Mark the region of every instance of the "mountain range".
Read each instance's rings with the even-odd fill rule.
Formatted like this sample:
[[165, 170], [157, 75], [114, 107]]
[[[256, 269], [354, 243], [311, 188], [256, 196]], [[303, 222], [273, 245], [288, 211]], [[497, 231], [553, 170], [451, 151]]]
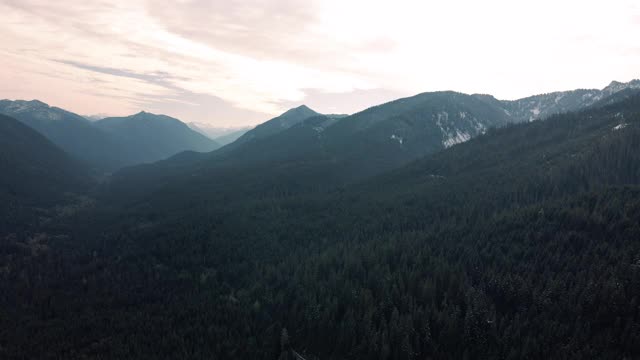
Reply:
[[[122, 171], [113, 178], [111, 185], [128, 193], [143, 195], [157, 190], [166, 184], [183, 186], [187, 183], [204, 183], [217, 189], [232, 189], [239, 193], [244, 183], [257, 192], [269, 188], [287, 188], [289, 192], [298, 189], [305, 191], [311, 188], [329, 188], [364, 179], [401, 166], [421, 157], [441, 151], [497, 128], [530, 121], [530, 117], [517, 114], [515, 103], [523, 110], [526, 104], [537, 112], [537, 120], [569, 107], [574, 110], [584, 109], [626, 92], [637, 93], [640, 82], [635, 80], [626, 84], [614, 82], [603, 90], [579, 90], [542, 95], [517, 101], [499, 101], [492, 97], [480, 95], [468, 95], [451, 91], [420, 94], [373, 107], [349, 116], [324, 116], [303, 105], [291, 110], [258, 126], [240, 137], [237, 141], [209, 154], [183, 154], [165, 161]], [[585, 91], [593, 95], [584, 97]], [[521, 114], [534, 112], [522, 110]], [[209, 182], [212, 177], [218, 181]]]
[[[539, 95], [521, 100], [501, 101], [491, 96], [447, 91], [425, 93], [376, 106], [352, 115], [323, 115], [305, 106], [296, 107], [252, 129], [233, 142], [207, 153], [210, 141], [174, 118], [146, 113], [97, 121], [88, 127], [71, 113], [36, 102], [1, 102], [17, 119], [0, 115], [1, 210], [0, 255], [0, 358], [19, 358], [368, 359], [585, 359], [631, 359], [640, 357], [640, 281], [640, 81], [613, 83], [602, 90], [579, 90]], [[115, 142], [130, 163], [149, 162], [130, 166], [118, 155], [109, 158], [124, 167], [105, 178], [83, 165], [61, 128]], [[181, 152], [179, 143], [195, 147]]]
[[[452, 92], [427, 93], [377, 106], [353, 115], [326, 115], [328, 120], [319, 126], [305, 125], [314, 132], [301, 133], [300, 129], [291, 130], [306, 138], [307, 146], [314, 147], [330, 161], [345, 161], [344, 166], [363, 155], [358, 151], [375, 151], [380, 154], [366, 157], [374, 170], [364, 170], [363, 177], [397, 166], [419, 157], [470, 139], [491, 128], [544, 118], [553, 114], [579, 110], [599, 103], [617, 94], [637, 91], [640, 87], [640, 80], [634, 80], [628, 83], [613, 82], [604, 89], [575, 90], [538, 95], [512, 101], [500, 101], [489, 95], [468, 95]], [[143, 112], [125, 118], [108, 118], [92, 121], [68, 111], [37, 101], [19, 101], [1, 100], [0, 113], [16, 118], [41, 133], [69, 154], [97, 168], [112, 171], [127, 166], [158, 161], [184, 151], [208, 152], [224, 146], [223, 154], [242, 146], [256, 146], [255, 142], [290, 129], [305, 120], [320, 114], [305, 106], [293, 109], [252, 129], [242, 129], [222, 136], [218, 141], [205, 138], [206, 131], [191, 123], [191, 129], [177, 119]], [[284, 149], [279, 151], [282, 161], [287, 157]]]
[[50, 106], [40, 101], [0, 100], [0, 113], [15, 118], [39, 132], [70, 155], [99, 170], [113, 171], [126, 166], [161, 160], [184, 150], [201, 151], [211, 151], [219, 147], [217, 143], [192, 130], [178, 120], [166, 116], [143, 113], [121, 118], [108, 118], [97, 121], [90, 121], [83, 117], [62, 109]]

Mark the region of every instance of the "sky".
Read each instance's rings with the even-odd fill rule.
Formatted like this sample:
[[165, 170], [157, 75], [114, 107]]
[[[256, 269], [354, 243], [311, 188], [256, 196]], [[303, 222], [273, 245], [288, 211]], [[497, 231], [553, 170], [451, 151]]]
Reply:
[[239, 127], [260, 123], [302, 103], [322, 113], [353, 113], [380, 103], [426, 91], [453, 90], [468, 93], [489, 93], [501, 99], [514, 99], [540, 93], [579, 88], [604, 88], [611, 80], [626, 81], [640, 77], [640, 0], [422, 0], [418, 1], [336, 0], [55, 0], [0, 0], [0, 57], [0, 98], [38, 100], [84, 115], [128, 115], [142, 110], [174, 116], [184, 121], [219, 127]]

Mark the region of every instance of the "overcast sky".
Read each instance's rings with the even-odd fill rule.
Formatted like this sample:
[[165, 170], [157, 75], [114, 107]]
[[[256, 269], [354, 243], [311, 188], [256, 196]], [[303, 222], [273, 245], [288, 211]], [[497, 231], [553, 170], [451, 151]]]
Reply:
[[513, 99], [538, 93], [577, 88], [602, 88], [612, 80], [626, 81], [640, 77], [640, 0], [449, 0], [445, 1], [307, 0], [186, 0], [174, 1], [146, 0], [0, 0], [0, 57], [0, 98], [37, 99], [82, 114], [126, 115], [143, 110], [171, 115], [184, 120], [223, 126], [241, 126], [261, 122], [303, 102], [318, 111], [328, 113], [352, 113], [389, 100], [426, 91], [443, 90], [490, 93], [501, 99]]

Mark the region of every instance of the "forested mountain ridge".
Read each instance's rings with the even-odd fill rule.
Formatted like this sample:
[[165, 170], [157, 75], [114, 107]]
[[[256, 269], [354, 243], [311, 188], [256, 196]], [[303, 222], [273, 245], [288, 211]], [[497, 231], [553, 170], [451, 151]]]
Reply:
[[[176, 159], [135, 169], [128, 169], [114, 178], [114, 186], [126, 185], [128, 193], [144, 193], [162, 186], [163, 182], [154, 182], [152, 177], [159, 177], [163, 180], [183, 176], [195, 181], [206, 182], [208, 178], [230, 179], [234, 191], [241, 191], [230, 174], [247, 179], [253, 178], [260, 184], [242, 181], [250, 187], [278, 187], [277, 183], [306, 175], [304, 183], [311, 186], [313, 177], [317, 186], [327, 188], [359, 180], [403, 165], [413, 160], [465, 141], [484, 133], [489, 129], [546, 117], [556, 113], [574, 111], [615, 101], [624, 94], [632, 95], [640, 89], [640, 81], [635, 80], [625, 84], [614, 82], [603, 90], [579, 90], [540, 95], [516, 101], [500, 101], [488, 95], [468, 95], [449, 91], [425, 93], [379, 105], [349, 116], [331, 117], [321, 126], [306, 126], [303, 120], [318, 117], [317, 113], [305, 106], [292, 109], [246, 133], [235, 142], [207, 156], [190, 157], [186, 154]], [[290, 189], [309, 187], [291, 184]], [[216, 185], [217, 191], [224, 191], [225, 187]], [[142, 184], [142, 188], [131, 187], [135, 183]], [[153, 186], [149, 188], [144, 185], [152, 182]]]
[[73, 159], [36, 131], [14, 119], [0, 114], [0, 174], [0, 238], [10, 233], [34, 227], [33, 224], [47, 215], [48, 208], [63, 204], [67, 193], [81, 193], [86, 190], [90, 183], [87, 170], [77, 161]]
[[[355, 120], [332, 128], [325, 134], [322, 146], [329, 148], [329, 152], [357, 152], [349, 156], [360, 157], [356, 150], [388, 152], [365, 172], [366, 176], [392, 168], [418, 157], [467, 140], [493, 127], [544, 118], [555, 113], [578, 110], [600, 103], [609, 96], [619, 93], [627, 93], [640, 89], [640, 80], [635, 80], [628, 83], [613, 82], [603, 90], [579, 90], [539, 95], [513, 101], [499, 101], [489, 95], [473, 95], [474, 100], [453, 92], [426, 93], [380, 105], [350, 116], [327, 116], [333, 119]], [[169, 135], [178, 134], [178, 140], [168, 136], [161, 123], [145, 122], [154, 125], [147, 129], [141, 128], [142, 121], [128, 121], [128, 128], [123, 128], [122, 121], [115, 137], [113, 129], [106, 132], [99, 126], [113, 121], [91, 122], [80, 116], [38, 101], [17, 101], [1, 100], [0, 112], [16, 118], [40, 132], [70, 154], [98, 168], [109, 170], [115, 170], [125, 166], [161, 160], [182, 151], [211, 151], [219, 146], [213, 143], [207, 143], [194, 134], [186, 134], [185, 126], [177, 126]], [[221, 153], [230, 151], [241, 145], [273, 136], [308, 118], [320, 115], [303, 105], [262, 124], [244, 134], [223, 149]], [[429, 98], [439, 98], [441, 105], [431, 101], [431, 109], [417, 109]], [[477, 115], [478, 104], [471, 104], [475, 100], [480, 100], [493, 109], [484, 109]], [[152, 116], [142, 113], [126, 118], [132, 120]], [[138, 135], [134, 142], [131, 138], [132, 132]], [[461, 103], [453, 105], [456, 100]], [[148, 144], [141, 147], [139, 143]]]
[[[188, 203], [192, 197], [205, 197], [212, 201], [217, 198], [221, 201], [230, 196], [242, 197], [282, 190], [293, 192], [307, 191], [318, 186], [325, 188], [332, 187], [342, 182], [341, 171], [335, 171], [335, 162], [328, 158], [318, 139], [318, 129], [334, 123], [337, 119], [320, 115], [303, 120], [287, 129], [273, 135], [240, 143], [234, 143], [208, 154], [185, 152], [160, 162], [126, 168], [114, 174], [105, 188], [105, 200], [110, 201], [129, 200], [149, 197], [158, 192], [170, 192], [183, 197], [178, 203]], [[182, 192], [185, 188], [198, 189], [197, 191]]]
[[[415, 159], [465, 141], [492, 128], [508, 125], [511, 120], [504, 112], [475, 97], [455, 92], [425, 93], [380, 105], [350, 116], [333, 116], [317, 115], [302, 119], [312, 113], [305, 107], [293, 109], [247, 133], [235, 142], [205, 156], [195, 158], [186, 156], [147, 166], [127, 169], [115, 175], [112, 182], [112, 189], [120, 189], [108, 196], [114, 199], [121, 197], [143, 196], [163, 186], [166, 179], [175, 179], [169, 186], [177, 184], [182, 187], [197, 187], [210, 196], [217, 196], [228, 192], [243, 193], [284, 189], [289, 192], [321, 188], [326, 189], [363, 179], [403, 165]], [[283, 123], [282, 118], [295, 119]], [[178, 187], [166, 191], [179, 192]], [[263, 132], [262, 127], [272, 130]]]
[[231, 146], [233, 147], [247, 142], [272, 136], [293, 126], [308, 118], [321, 115], [305, 105], [302, 105], [298, 107], [290, 109], [284, 113], [253, 128], [238, 138]]
[[501, 101], [486, 95], [475, 95], [503, 108], [506, 113], [516, 122], [532, 121], [545, 118], [555, 114], [581, 110], [597, 104], [617, 93], [631, 90], [640, 91], [640, 80], [633, 80], [627, 83], [612, 81], [608, 86], [601, 90], [597, 89], [580, 89], [568, 91], [561, 91], [545, 94], [536, 95], [512, 101], [504, 100]]
[[485, 132], [491, 128], [504, 126], [510, 123], [510, 119], [501, 111], [469, 95], [449, 91], [447, 92], [423, 93], [410, 98], [401, 99], [366, 110], [343, 119], [327, 129], [323, 137], [326, 141], [326, 146], [335, 156], [339, 155], [348, 158], [351, 163], [362, 161], [376, 162], [377, 169], [372, 169], [373, 173], [384, 171], [420, 157], [466, 141]]
[[[71, 235], [76, 241], [56, 244], [48, 262], [14, 255], [1, 283], [0, 293], [24, 295], [0, 297], [5, 325], [0, 330], [0, 353], [9, 358], [27, 354], [32, 357], [173, 358], [288, 358], [291, 348], [311, 359], [404, 359], [635, 358], [640, 356], [639, 272], [640, 200], [640, 96], [631, 96], [619, 102], [581, 112], [554, 116], [548, 120], [501, 127], [364, 182], [321, 192], [257, 191], [251, 194], [203, 193], [199, 187], [177, 186], [119, 207], [79, 217]], [[323, 134], [346, 118], [320, 132], [312, 130], [328, 119], [316, 116], [288, 129], [301, 134]], [[171, 206], [190, 192], [197, 193], [183, 206]], [[46, 329], [35, 340], [27, 335], [35, 326]], [[203, 183], [219, 179], [202, 177]]]

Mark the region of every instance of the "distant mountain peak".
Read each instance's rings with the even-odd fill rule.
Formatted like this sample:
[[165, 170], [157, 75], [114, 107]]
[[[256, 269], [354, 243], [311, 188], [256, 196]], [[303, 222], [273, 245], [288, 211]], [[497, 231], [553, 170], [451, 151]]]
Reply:
[[255, 128], [245, 133], [232, 144], [231, 145], [237, 146], [247, 141], [263, 138], [276, 134], [290, 128], [295, 125], [301, 123], [306, 119], [317, 116], [322, 115], [303, 104], [297, 107], [288, 110], [282, 114], [266, 122], [256, 126]]
[[128, 121], [128, 119], [134, 119], [140, 121], [161, 121], [168, 122], [181, 125], [188, 127], [188, 125], [177, 119], [167, 115], [161, 114], [156, 114], [149, 112], [145, 111], [141, 111], [137, 113], [129, 116], [117, 118], [121, 121]]
[[297, 107], [289, 109], [284, 113], [280, 116], [283, 116], [291, 114], [309, 114], [309, 116], [317, 115], [320, 113], [318, 113], [306, 105], [305, 106], [304, 104]]
[[146, 112], [144, 110], [130, 116], [131, 117], [146, 117], [159, 116], [161, 115], [152, 114], [154, 113]]
[[613, 80], [608, 86], [603, 89], [604, 92], [610, 92], [608, 93], [617, 92], [626, 89], [630, 88], [633, 89], [640, 88], [640, 80], [636, 79], [634, 79], [626, 83], [621, 82]]

